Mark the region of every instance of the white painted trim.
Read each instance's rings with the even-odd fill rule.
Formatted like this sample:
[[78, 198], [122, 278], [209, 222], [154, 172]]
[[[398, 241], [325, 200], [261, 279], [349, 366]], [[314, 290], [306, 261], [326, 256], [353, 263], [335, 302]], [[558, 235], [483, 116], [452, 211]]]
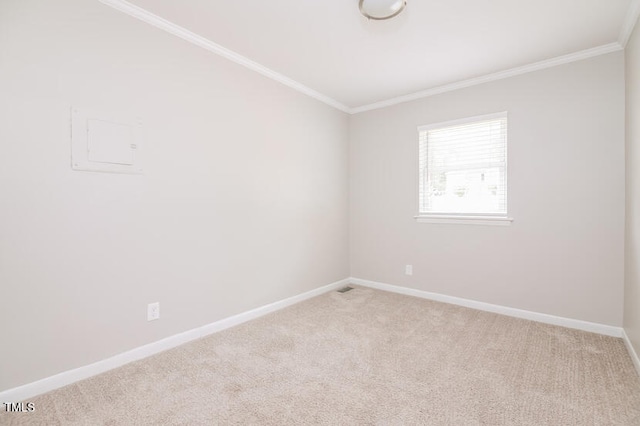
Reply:
[[514, 219], [509, 217], [464, 216], [430, 215], [419, 215], [414, 217], [418, 223], [443, 224], [472, 225], [497, 226], [510, 226]]
[[294, 80], [268, 68], [237, 53], [188, 30], [154, 14], [140, 7], [123, 0], [99, 0], [100, 2], [117, 10], [156, 27], [216, 54], [254, 71], [339, 110], [350, 114], [350, 108], [337, 101], [306, 86]]
[[201, 335], [203, 337], [243, 323], [257, 318], [292, 305], [317, 296], [340, 288], [349, 284], [350, 280], [347, 278], [289, 298], [279, 301], [236, 315], [226, 318], [204, 326], [200, 327]]
[[434, 123], [418, 126], [417, 129], [419, 133], [430, 131], [436, 129], [441, 129], [447, 127], [452, 127], [469, 124], [472, 124], [489, 121], [494, 121], [502, 119], [508, 120], [508, 111], [502, 111], [500, 112], [480, 115], [456, 119], [443, 122]]
[[[156, 27], [263, 75], [341, 111], [352, 114], [378, 109], [435, 95], [523, 74], [622, 50], [624, 45], [617, 42], [526, 65], [470, 79], [460, 81], [428, 89], [410, 94], [352, 108], [347, 106], [332, 98], [314, 90], [284, 75], [274, 71], [254, 61], [154, 14], [140, 7], [123, 0], [99, 0], [100, 2], [117, 10]], [[640, 0], [633, 0], [619, 39], [626, 42], [633, 29], [633, 16], [637, 19], [640, 9]]]
[[624, 48], [625, 48], [632, 33], [640, 15], [640, 0], [632, 0], [627, 11], [627, 13], [618, 38], [618, 43]]
[[439, 94], [507, 78], [531, 72], [549, 68], [597, 56], [622, 50], [621, 45], [616, 42], [554, 58], [506, 70], [470, 79], [460, 81], [432, 88], [406, 95], [350, 109], [349, 113], [353, 114], [387, 107]]
[[561, 317], [497, 305], [435, 293], [425, 291], [416, 289], [377, 282], [352, 277], [349, 283], [362, 286], [400, 294], [422, 298], [466, 307], [470, 308], [538, 322], [566, 327], [615, 337], [622, 337], [623, 329], [618, 327]]
[[640, 358], [636, 352], [630, 340], [627, 335], [625, 330], [623, 328], [622, 332], [622, 336], [623, 340], [631, 358], [638, 375], [640, 375]]
[[178, 346], [188, 342], [257, 318], [319, 295], [339, 288], [348, 284], [350, 280], [344, 279], [328, 285], [236, 315], [199, 327], [186, 331], [91, 364], [67, 371], [27, 384], [0, 392], [0, 402], [19, 402], [116, 368], [121, 366]]

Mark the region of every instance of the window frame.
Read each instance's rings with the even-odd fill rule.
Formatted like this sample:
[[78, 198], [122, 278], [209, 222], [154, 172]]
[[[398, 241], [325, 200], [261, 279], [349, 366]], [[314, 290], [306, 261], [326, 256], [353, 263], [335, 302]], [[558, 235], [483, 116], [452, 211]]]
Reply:
[[[464, 224], [477, 225], [489, 225], [508, 226], [513, 222], [513, 218], [509, 216], [508, 193], [509, 188], [508, 181], [508, 114], [506, 110], [501, 112], [475, 116], [418, 126], [417, 130], [418, 134], [418, 154], [417, 159], [418, 167], [418, 186], [417, 190], [418, 214], [414, 217], [418, 223]], [[437, 129], [442, 129], [450, 127], [502, 118], [506, 119], [507, 125], [506, 133], [504, 171], [505, 201], [505, 213], [459, 213], [453, 212], [441, 213], [435, 212], [431, 213], [427, 212], [421, 212], [422, 198], [423, 194], [421, 190], [422, 182], [425, 178], [420, 168], [420, 161], [422, 153], [422, 148], [420, 138], [421, 133]]]

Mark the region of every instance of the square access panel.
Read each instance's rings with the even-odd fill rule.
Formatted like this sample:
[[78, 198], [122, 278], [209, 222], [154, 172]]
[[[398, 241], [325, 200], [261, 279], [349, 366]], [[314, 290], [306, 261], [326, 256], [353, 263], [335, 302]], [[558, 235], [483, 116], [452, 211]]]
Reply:
[[72, 108], [72, 168], [76, 170], [121, 173], [128, 173], [139, 174], [143, 172], [142, 163], [141, 120], [131, 117], [117, 116], [100, 113], [84, 111], [77, 108]]

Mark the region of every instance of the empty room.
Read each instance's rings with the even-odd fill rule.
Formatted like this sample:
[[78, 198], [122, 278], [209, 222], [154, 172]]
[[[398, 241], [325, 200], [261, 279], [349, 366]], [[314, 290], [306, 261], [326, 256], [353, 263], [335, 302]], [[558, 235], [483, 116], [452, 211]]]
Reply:
[[248, 0], [0, 0], [0, 425], [549, 425], [640, 425], [640, 24], [640, 0]]

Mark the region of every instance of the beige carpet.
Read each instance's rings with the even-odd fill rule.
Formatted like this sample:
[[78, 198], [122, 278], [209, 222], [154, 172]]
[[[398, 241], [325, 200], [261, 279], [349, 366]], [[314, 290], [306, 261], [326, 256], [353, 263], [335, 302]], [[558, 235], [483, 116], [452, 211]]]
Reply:
[[313, 424], [342, 425], [640, 425], [640, 382], [622, 340], [364, 288], [357, 288], [344, 294], [331, 292], [259, 319], [33, 399], [35, 413], [0, 413], [0, 424], [85, 425], [151, 425], [258, 424], [262, 425]]

